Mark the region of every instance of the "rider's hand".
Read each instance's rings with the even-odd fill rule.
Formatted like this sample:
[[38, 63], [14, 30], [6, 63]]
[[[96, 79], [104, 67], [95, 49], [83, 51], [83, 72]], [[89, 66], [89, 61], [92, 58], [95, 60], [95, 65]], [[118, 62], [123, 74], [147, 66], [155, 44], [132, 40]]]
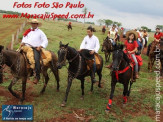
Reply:
[[94, 54], [96, 52], [93, 50], [89, 52], [91, 53], [89, 54]]
[[21, 45], [21, 47], [25, 45], [24, 43], [21, 43], [20, 47]]
[[41, 50], [42, 46], [38, 47], [37, 46], [36, 50], [39, 51]]

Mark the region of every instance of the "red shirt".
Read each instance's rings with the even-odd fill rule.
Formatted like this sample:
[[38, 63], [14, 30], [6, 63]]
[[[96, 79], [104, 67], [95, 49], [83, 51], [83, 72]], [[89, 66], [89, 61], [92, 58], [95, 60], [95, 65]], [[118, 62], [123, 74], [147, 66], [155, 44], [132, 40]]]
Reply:
[[162, 34], [163, 35], [160, 31], [160, 33], [156, 35], [155, 33], [154, 38], [158, 39], [157, 40], [161, 39]]
[[129, 41], [127, 39], [124, 44], [125, 44], [126, 48], [128, 51], [132, 51], [139, 46], [138, 45], [138, 44], [136, 40], [131, 43], [127, 42]]

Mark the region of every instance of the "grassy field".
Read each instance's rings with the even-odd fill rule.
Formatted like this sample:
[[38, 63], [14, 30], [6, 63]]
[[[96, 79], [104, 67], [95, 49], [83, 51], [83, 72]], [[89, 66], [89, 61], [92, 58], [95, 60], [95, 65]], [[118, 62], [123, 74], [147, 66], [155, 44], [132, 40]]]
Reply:
[[[81, 92], [80, 85], [80, 81], [75, 79], [72, 84], [71, 90], [68, 99], [67, 106], [63, 108], [60, 105], [64, 97], [67, 83], [67, 71], [66, 66], [60, 70], [60, 92], [56, 92], [56, 83], [53, 74], [49, 72], [50, 78], [47, 88], [44, 95], [38, 95], [43, 85], [43, 79], [36, 85], [32, 85], [29, 81], [27, 84], [26, 100], [23, 104], [30, 104], [34, 105], [34, 121], [46, 121], [71, 122], [75, 122], [80, 121], [74, 117], [75, 113], [86, 121], [97, 122], [151, 122], [155, 122], [155, 73], [148, 73], [147, 68], [148, 57], [142, 54], [143, 60], [143, 65], [140, 72], [140, 78], [137, 82], [133, 84], [131, 95], [128, 100], [126, 107], [123, 107], [122, 102], [122, 95], [123, 89], [122, 85], [118, 83], [116, 86], [111, 112], [107, 115], [105, 112], [105, 110], [108, 100], [110, 92], [111, 86], [110, 70], [103, 68], [103, 72], [102, 83], [103, 88], [98, 88], [97, 84], [94, 85], [94, 90], [92, 94], [89, 94], [91, 84], [90, 81], [90, 77], [86, 78], [85, 85], [85, 95], [84, 100], [80, 100]], [[67, 23], [63, 22], [46, 21], [42, 21], [43, 25], [41, 28], [47, 36], [49, 41], [48, 49], [52, 50], [57, 54], [59, 47], [59, 41], [62, 41], [64, 44], [69, 43], [69, 46], [79, 49], [80, 44], [86, 35], [86, 29], [88, 25], [81, 24], [77, 23], [72, 23], [73, 29], [72, 31], [67, 31]], [[12, 77], [11, 77], [6, 70], [4, 74], [6, 83], [0, 84], [0, 106], [4, 104], [17, 104], [18, 101], [10, 95], [7, 89]], [[97, 32], [93, 33], [99, 38], [101, 45], [106, 35], [101, 34], [101, 27], [95, 26]], [[21, 91], [21, 81], [13, 88], [19, 92]], [[150, 33], [150, 41], [154, 40], [153, 39], [153, 33]], [[100, 48], [99, 54], [105, 57]], [[163, 103], [161, 100], [161, 108], [163, 108]], [[2, 93], [6, 93], [8, 95], [2, 95]], [[30, 28], [27, 25], [25, 29]], [[20, 39], [22, 36], [20, 34]], [[15, 48], [19, 47], [17, 45]]]
[[0, 14], [0, 24], [1, 22], [0, 27], [0, 44], [7, 46], [7, 45], [12, 39], [12, 34], [16, 34], [18, 27], [19, 29], [21, 25], [24, 21], [24, 19], [19, 18], [21, 19], [6, 19], [2, 18], [2, 14]]

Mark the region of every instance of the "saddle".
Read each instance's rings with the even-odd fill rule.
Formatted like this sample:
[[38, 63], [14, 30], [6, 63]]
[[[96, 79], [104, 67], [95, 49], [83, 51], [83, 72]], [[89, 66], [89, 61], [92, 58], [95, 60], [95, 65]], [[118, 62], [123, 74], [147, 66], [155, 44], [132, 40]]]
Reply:
[[[143, 65], [143, 61], [141, 55], [135, 55], [138, 62], [138, 66], [142, 66]], [[131, 61], [132, 64], [135, 65], [135, 63], [130, 53], [129, 55], [125, 49], [124, 52], [128, 57]]]
[[[35, 69], [35, 66], [34, 53], [32, 48], [28, 46], [25, 46], [21, 47], [21, 52], [22, 52], [24, 56], [27, 60], [28, 64], [27, 62], [27, 68]], [[52, 57], [51, 52], [44, 49], [41, 49], [41, 50], [40, 54], [41, 52], [40, 63], [43, 64], [45, 66], [47, 66], [52, 59]]]
[[89, 71], [92, 67], [94, 63], [95, 62], [96, 62], [96, 66], [100, 65], [100, 59], [99, 54], [95, 53], [94, 55], [90, 54], [90, 52], [91, 50], [84, 49], [80, 51], [80, 55], [84, 58], [87, 64], [87, 68]]

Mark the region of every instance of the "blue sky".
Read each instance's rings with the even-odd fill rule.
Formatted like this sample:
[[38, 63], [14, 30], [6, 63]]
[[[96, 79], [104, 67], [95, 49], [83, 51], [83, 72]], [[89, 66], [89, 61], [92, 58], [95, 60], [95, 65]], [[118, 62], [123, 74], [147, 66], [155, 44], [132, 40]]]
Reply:
[[[43, 9], [37, 8], [32, 8], [28, 9], [24, 8], [14, 8], [12, 7], [15, 1], [19, 2], [20, 3], [24, 2], [26, 3], [30, 3], [35, 4], [33, 3], [38, 2], [42, 3], [45, 2], [50, 4], [53, 2], [59, 2], [65, 4], [68, 2], [74, 3], [78, 3], [80, 1], [85, 4], [89, 11], [95, 15], [93, 19], [86, 19], [86, 21], [92, 21], [96, 23], [97, 25], [97, 20], [100, 19], [112, 19], [110, 20], [121, 22], [124, 27], [127, 28], [136, 28], [142, 26], [146, 26], [154, 30], [156, 25], [161, 24], [159, 25], [163, 25], [163, 0], [22, 0], [1, 0], [0, 9], [5, 10], [9, 10], [21, 12], [27, 12], [32, 14], [37, 13], [37, 14], [41, 13], [45, 13], [46, 11], [58, 13], [67, 13], [68, 11], [71, 13], [82, 13], [82, 9], [78, 8], [74, 9], [69, 9], [61, 8], [63, 9], [41, 8]], [[82, 21], [84, 20], [79, 19]]]

